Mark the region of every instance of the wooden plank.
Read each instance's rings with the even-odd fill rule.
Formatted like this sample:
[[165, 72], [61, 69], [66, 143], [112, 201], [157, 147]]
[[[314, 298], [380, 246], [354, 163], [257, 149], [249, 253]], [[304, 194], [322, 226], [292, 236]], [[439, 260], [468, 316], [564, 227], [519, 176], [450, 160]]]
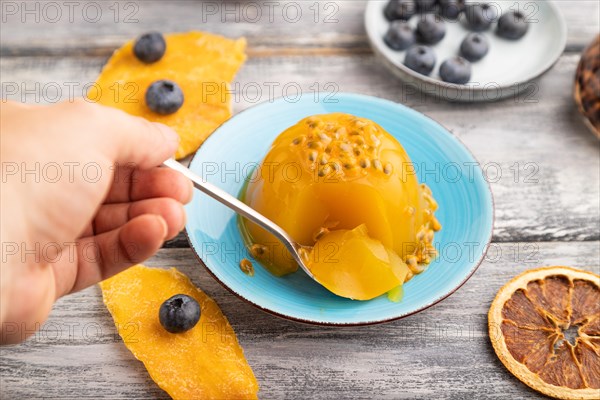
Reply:
[[[184, 0], [170, 1], [168, 6], [159, 0], [101, 2], [85, 0], [70, 5], [66, 2], [31, 2], [2, 1], [1, 48], [2, 55], [54, 55], [59, 56], [80, 54], [97, 55], [109, 55], [113, 49], [129, 39], [149, 30], [173, 31], [204, 30], [232, 37], [246, 36], [249, 41], [251, 54], [301, 53], [307, 48], [322, 48], [343, 51], [350, 49], [369, 49], [363, 25], [363, 12], [366, 2], [353, 0], [320, 2], [304, 0], [298, 1], [265, 1], [255, 2], [231, 1], [227, 2], [209, 1], [204, 2]], [[579, 51], [598, 33], [600, 6], [596, 0], [562, 0], [556, 2], [566, 18], [569, 27], [568, 50]], [[513, 4], [513, 0], [501, 0]]]
[[[344, 56], [316, 57], [283, 57], [251, 58], [241, 72], [234, 87], [234, 110], [239, 111], [272, 97], [269, 88], [274, 86], [273, 97], [281, 95], [286, 84], [290, 89], [289, 96], [295, 95], [294, 87], [299, 87], [303, 93], [313, 93], [316, 88], [368, 94], [403, 103], [429, 115], [452, 131], [468, 146], [488, 173], [496, 203], [496, 218], [495, 241], [598, 240], [600, 219], [600, 163], [598, 142], [581, 123], [571, 97], [571, 87], [578, 56], [573, 54], [564, 55], [555, 67], [534, 87], [537, 93], [488, 104], [453, 104], [418, 94], [395, 79], [371, 56], [349, 54]], [[73, 58], [19, 57], [1, 59], [3, 97], [20, 100], [25, 90], [32, 90], [22, 98], [30, 102], [54, 100], [57, 93], [67, 100], [69, 96], [69, 81], [79, 96], [85, 83], [93, 82], [105, 58]], [[177, 247], [187, 246], [185, 239], [180, 237], [169, 245]], [[16, 83], [19, 93], [8, 96], [8, 89], [13, 89]]]
[[[236, 298], [212, 279], [196, 260], [190, 249], [164, 249], [147, 264], [158, 267], [178, 267], [218, 302], [234, 328], [261, 385], [261, 398], [432, 398], [538, 398], [537, 394], [511, 376], [497, 359], [491, 347], [487, 333], [487, 311], [498, 289], [519, 272], [542, 265], [570, 265], [600, 272], [600, 242], [562, 243], [536, 243], [538, 244], [508, 243], [494, 245], [478, 272], [458, 291], [448, 299], [426, 311], [399, 321], [377, 326], [350, 328], [330, 328], [298, 324], [269, 315]], [[135, 360], [116, 335], [111, 317], [103, 305], [98, 287], [93, 287], [58, 301], [48, 321], [37, 334], [22, 345], [0, 347], [0, 397], [5, 398], [118, 398], [139, 399], [168, 397], [149, 379], [141, 363]]]

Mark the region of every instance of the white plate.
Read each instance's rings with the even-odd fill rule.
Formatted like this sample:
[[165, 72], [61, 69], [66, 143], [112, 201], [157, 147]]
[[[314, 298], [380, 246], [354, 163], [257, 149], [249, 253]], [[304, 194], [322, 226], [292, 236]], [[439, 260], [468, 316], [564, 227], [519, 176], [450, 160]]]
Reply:
[[[492, 101], [515, 95], [526, 90], [533, 94], [536, 89], [535, 84], [531, 82], [552, 67], [563, 52], [566, 45], [567, 35], [566, 23], [562, 14], [555, 4], [547, 0], [503, 1], [487, 2], [501, 11], [500, 15], [509, 10], [518, 10], [528, 17], [529, 29], [525, 36], [519, 40], [513, 41], [500, 38], [495, 33], [496, 23], [487, 31], [483, 32], [490, 42], [490, 51], [482, 60], [472, 63], [472, 79], [467, 85], [457, 85], [444, 82], [439, 78], [439, 67], [443, 61], [452, 56], [458, 55], [461, 42], [470, 31], [464, 26], [464, 12], [458, 21], [445, 21], [446, 34], [443, 40], [432, 47], [436, 54], [437, 62], [432, 74], [428, 77], [412, 71], [403, 64], [406, 51], [396, 51], [389, 48], [383, 39], [390, 25], [383, 13], [388, 0], [370, 0], [367, 6], [365, 18], [366, 31], [375, 54], [383, 61], [386, 66], [402, 80], [415, 86], [423, 92], [452, 101]], [[408, 22], [415, 28], [418, 21], [418, 13]]]

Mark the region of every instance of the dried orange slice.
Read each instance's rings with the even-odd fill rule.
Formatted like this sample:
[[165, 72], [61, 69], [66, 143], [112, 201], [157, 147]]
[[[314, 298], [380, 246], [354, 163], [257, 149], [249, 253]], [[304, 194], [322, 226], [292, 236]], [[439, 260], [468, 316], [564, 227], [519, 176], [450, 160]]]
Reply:
[[[113, 317], [118, 331], [126, 346], [138, 360], [142, 361], [154, 381], [174, 399], [256, 399], [258, 390], [256, 378], [246, 360], [233, 330], [215, 302], [195, 286], [186, 276], [175, 269], [165, 270], [137, 265], [101, 283], [104, 302]], [[161, 304], [175, 294], [185, 294], [194, 298], [202, 308], [200, 320], [190, 331], [175, 334], [167, 332], [160, 323], [158, 315]]]
[[[133, 52], [133, 40], [116, 50], [103, 69], [95, 85], [88, 93], [88, 98], [101, 104], [115, 107], [131, 114], [168, 125], [178, 132], [181, 139], [180, 146], [176, 154], [176, 158], [182, 158], [194, 152], [214, 130], [231, 116], [230, 93], [230, 83], [246, 59], [245, 51], [246, 43], [245, 39], [232, 40], [220, 36], [202, 32], [164, 34], [168, 49], [162, 59], [152, 64], [145, 64], [137, 59]], [[165, 79], [175, 81], [181, 88], [184, 94], [184, 105], [176, 112], [169, 115], [160, 115], [152, 111], [146, 106], [144, 98], [147, 89], [151, 83]]]
[[[495, 352], [507, 369], [520, 380], [532, 388], [546, 395], [562, 399], [600, 399], [600, 277], [594, 273], [560, 266], [530, 270], [514, 278], [499, 291], [491, 306], [488, 316], [489, 333]], [[578, 336], [573, 340], [570, 335]]]

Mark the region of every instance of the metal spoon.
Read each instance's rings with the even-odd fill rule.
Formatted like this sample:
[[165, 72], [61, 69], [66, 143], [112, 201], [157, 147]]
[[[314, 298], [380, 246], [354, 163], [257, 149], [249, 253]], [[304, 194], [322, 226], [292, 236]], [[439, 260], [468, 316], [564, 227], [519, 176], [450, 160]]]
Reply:
[[162, 164], [165, 166], [175, 170], [181, 173], [193, 182], [194, 187], [216, 200], [270, 232], [285, 246], [292, 255], [294, 259], [307, 275], [317, 281], [306, 265], [302, 254], [307, 255], [310, 248], [302, 245], [296, 242], [279, 226], [235, 197], [215, 186], [203, 180], [204, 179], [173, 159], [168, 159]]

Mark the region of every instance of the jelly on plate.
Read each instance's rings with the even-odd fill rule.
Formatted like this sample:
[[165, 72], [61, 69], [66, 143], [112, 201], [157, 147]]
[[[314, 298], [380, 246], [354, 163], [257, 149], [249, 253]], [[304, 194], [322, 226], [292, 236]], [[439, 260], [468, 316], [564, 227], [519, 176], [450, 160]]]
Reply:
[[[307, 264], [318, 281], [331, 291], [341, 296], [359, 300], [369, 300], [399, 287], [417, 273], [421, 272], [436, 254], [432, 237], [441, 227], [434, 214], [438, 206], [427, 186], [419, 183], [412, 162], [400, 143], [373, 121], [342, 113], [333, 113], [305, 118], [279, 135], [261, 164], [254, 170], [241, 194], [242, 199], [249, 205], [279, 225], [301, 244], [312, 247]], [[299, 268], [289, 253], [272, 235], [249, 221], [242, 220], [240, 225], [253, 256], [274, 275], [281, 276], [295, 272]]]

